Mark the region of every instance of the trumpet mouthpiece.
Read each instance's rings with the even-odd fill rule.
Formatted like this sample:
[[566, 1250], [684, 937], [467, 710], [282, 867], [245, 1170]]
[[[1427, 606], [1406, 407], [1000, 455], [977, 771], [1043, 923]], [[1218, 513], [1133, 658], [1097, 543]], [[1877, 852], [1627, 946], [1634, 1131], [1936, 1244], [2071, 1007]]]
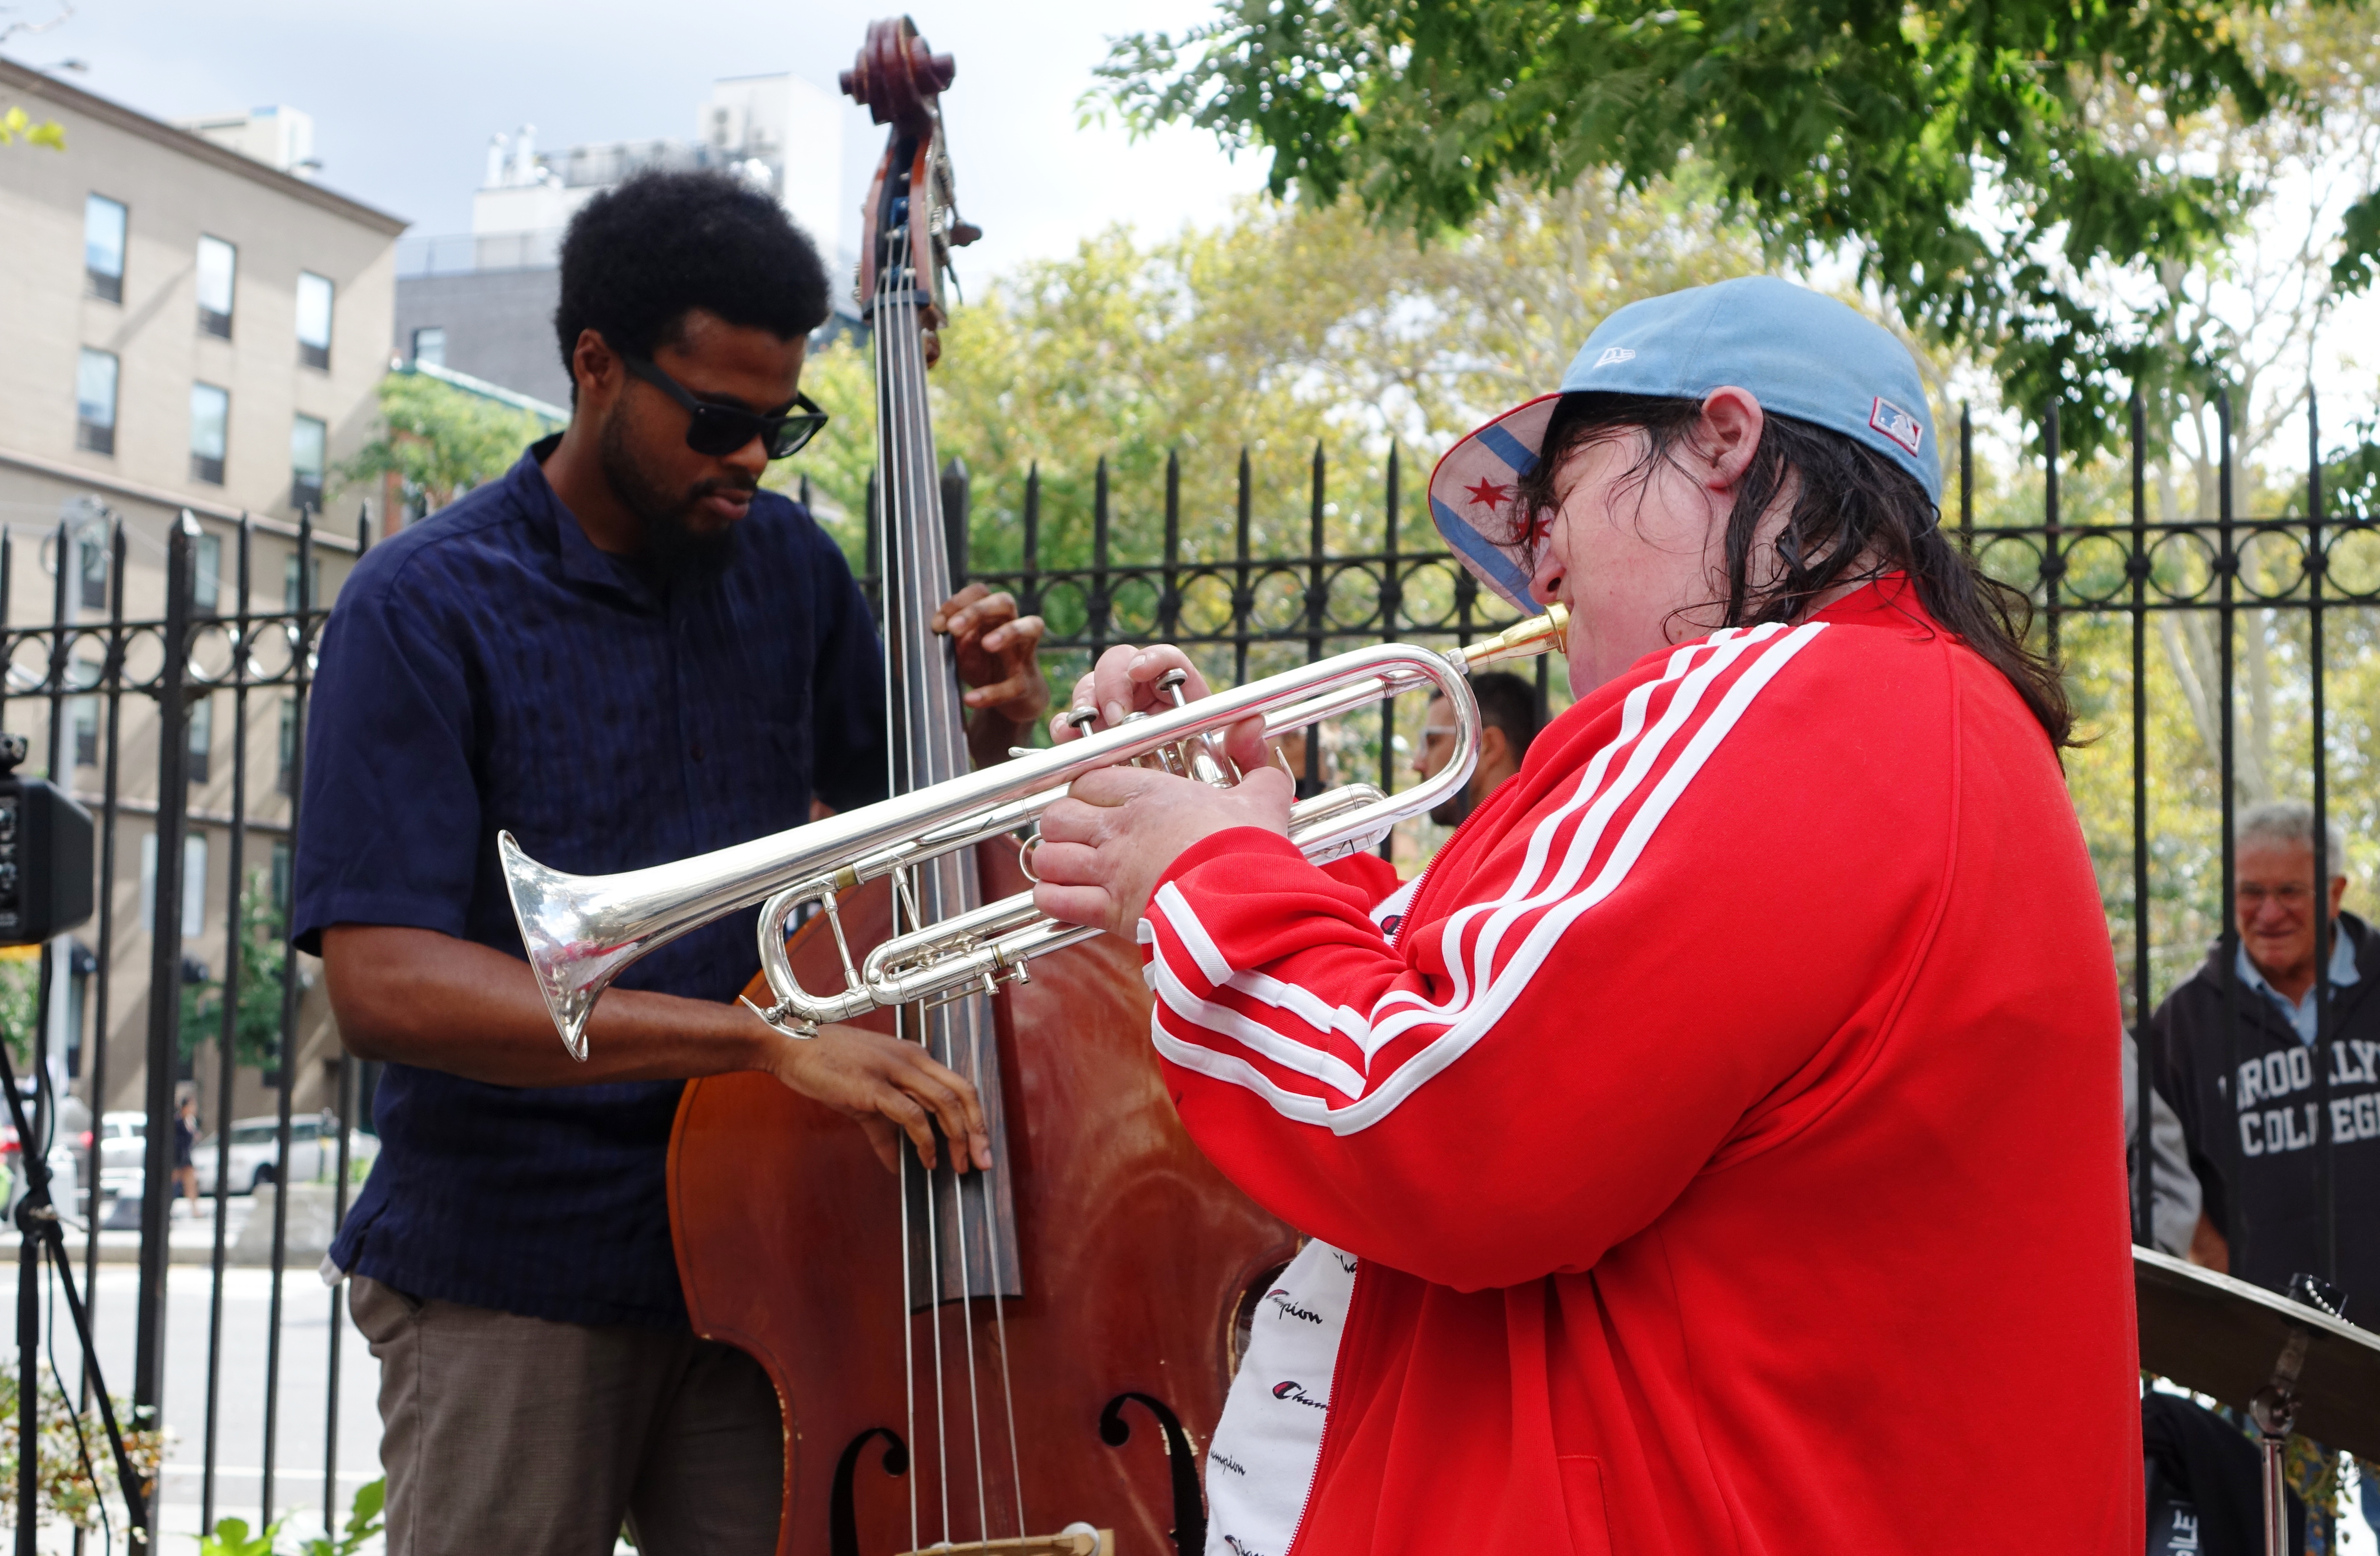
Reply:
[[1530, 657], [1561, 648], [1566, 640], [1570, 614], [1566, 607], [1558, 603], [1550, 605], [1544, 614], [1519, 622], [1493, 637], [1455, 650], [1449, 657], [1467, 673], [1508, 661]]

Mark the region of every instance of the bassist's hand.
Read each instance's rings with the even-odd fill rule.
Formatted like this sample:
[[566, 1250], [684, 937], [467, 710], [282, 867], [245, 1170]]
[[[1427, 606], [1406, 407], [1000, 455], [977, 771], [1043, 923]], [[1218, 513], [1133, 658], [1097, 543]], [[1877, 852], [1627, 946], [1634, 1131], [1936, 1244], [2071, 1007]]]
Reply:
[[1011, 727], [1028, 727], [1038, 721], [1050, 704], [1048, 685], [1038, 667], [1038, 652], [1046, 626], [1038, 615], [1020, 615], [1015, 597], [1004, 591], [995, 593], [979, 582], [970, 584], [937, 609], [930, 623], [932, 630], [953, 638], [961, 679], [967, 688], [963, 699], [968, 710], [989, 714]]
[[992, 1164], [988, 1130], [978, 1092], [970, 1081], [931, 1058], [921, 1046], [855, 1026], [828, 1024], [811, 1040], [783, 1038], [768, 1068], [783, 1084], [858, 1121], [887, 1171], [898, 1171], [901, 1136], [910, 1139], [921, 1162], [929, 1168], [936, 1164], [935, 1124], [949, 1140], [966, 1142], [957, 1165], [988, 1168]]

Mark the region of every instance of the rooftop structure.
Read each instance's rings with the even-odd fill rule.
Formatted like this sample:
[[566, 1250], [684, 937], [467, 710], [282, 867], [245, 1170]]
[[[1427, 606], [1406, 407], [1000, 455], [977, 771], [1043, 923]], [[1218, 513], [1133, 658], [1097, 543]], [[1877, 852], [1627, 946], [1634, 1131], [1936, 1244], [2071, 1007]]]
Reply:
[[595, 194], [650, 168], [722, 168], [773, 194], [833, 266], [850, 267], [844, 249], [841, 106], [834, 97], [799, 76], [777, 74], [719, 78], [697, 112], [693, 138], [590, 142], [540, 152], [534, 125], [491, 137], [468, 234], [407, 237], [399, 247], [395, 351], [401, 359], [420, 359], [547, 402], [567, 403], [570, 388], [552, 332], [560, 238], [571, 216]]

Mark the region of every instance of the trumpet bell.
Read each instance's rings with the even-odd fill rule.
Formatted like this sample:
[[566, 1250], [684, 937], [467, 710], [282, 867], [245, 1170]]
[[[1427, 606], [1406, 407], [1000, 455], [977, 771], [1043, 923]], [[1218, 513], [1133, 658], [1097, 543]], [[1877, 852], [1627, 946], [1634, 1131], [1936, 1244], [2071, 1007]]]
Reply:
[[613, 975], [648, 950], [649, 943], [632, 935], [613, 945], [589, 944], [601, 938], [606, 920], [600, 899], [603, 877], [574, 876], [535, 862], [506, 830], [497, 839], [500, 861], [527, 955], [560, 1037], [574, 1058], [587, 1057], [586, 1022]]

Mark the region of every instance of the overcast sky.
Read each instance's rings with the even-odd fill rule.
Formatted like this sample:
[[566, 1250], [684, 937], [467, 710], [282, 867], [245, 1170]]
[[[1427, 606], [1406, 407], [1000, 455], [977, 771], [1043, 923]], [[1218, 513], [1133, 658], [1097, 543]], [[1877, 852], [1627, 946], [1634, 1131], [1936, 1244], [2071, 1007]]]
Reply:
[[[314, 116], [322, 183], [411, 220], [417, 235], [466, 232], [490, 136], [531, 122], [544, 151], [583, 141], [695, 137], [698, 110], [713, 78], [792, 71], [833, 92], [873, 18], [899, 10], [893, 0], [724, 0], [667, 5], [634, 0], [76, 0], [73, 16], [44, 34], [11, 39], [8, 54], [36, 67], [76, 57], [91, 67], [66, 79], [157, 116], [173, 118], [280, 103]], [[1262, 155], [1230, 162], [1208, 136], [1183, 129], [1135, 144], [1117, 126], [1079, 127], [1077, 103], [1115, 32], [1182, 29], [1209, 15], [1209, 0], [1032, 0], [1027, 6], [912, 0], [907, 8], [933, 47], [956, 56], [960, 74], [943, 102], [964, 212], [988, 234], [965, 262], [961, 277], [981, 279], [1024, 259], [1066, 252], [1083, 236], [1120, 221], [1156, 232], [1218, 220], [1235, 195], [1262, 186]], [[885, 136], [853, 104], [845, 127], [845, 201], [855, 211]], [[12, 0], [13, 20], [54, 15], [59, 0]]]

